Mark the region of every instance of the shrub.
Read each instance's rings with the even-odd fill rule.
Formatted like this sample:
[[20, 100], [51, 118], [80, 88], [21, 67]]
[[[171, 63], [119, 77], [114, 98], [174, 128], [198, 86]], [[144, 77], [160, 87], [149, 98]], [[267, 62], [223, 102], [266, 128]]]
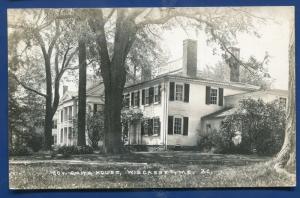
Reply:
[[201, 151], [219, 153], [221, 153], [225, 151], [226, 144], [228, 144], [227, 140], [228, 138], [219, 132], [215, 129], [212, 132], [208, 133], [200, 132], [200, 136], [198, 142], [198, 146], [200, 147]]
[[65, 157], [68, 157], [72, 155], [83, 154], [92, 154], [93, 152], [93, 148], [89, 146], [62, 146], [58, 148], [57, 153], [61, 154]]
[[38, 152], [41, 148], [42, 150], [43, 144], [44, 139], [42, 134], [37, 133], [33, 133], [31, 137], [28, 140], [27, 144], [34, 152]]
[[[226, 117], [223, 121], [222, 126], [220, 130], [220, 134], [227, 138], [225, 142], [226, 142], [223, 152], [232, 153], [253, 153], [255, 152], [260, 155], [273, 155], [277, 153], [280, 149], [283, 143], [284, 138], [285, 122], [285, 112], [283, 108], [279, 105], [278, 100], [270, 103], [266, 103], [261, 100], [245, 99], [240, 101], [240, 105], [236, 112], [231, 115]], [[240, 131], [242, 138], [241, 144], [237, 145], [234, 145], [231, 139], [235, 136], [235, 131]]]
[[9, 150], [9, 155], [12, 156], [26, 156], [31, 154], [30, 151], [30, 149], [28, 147], [21, 145], [13, 148], [10, 147]]

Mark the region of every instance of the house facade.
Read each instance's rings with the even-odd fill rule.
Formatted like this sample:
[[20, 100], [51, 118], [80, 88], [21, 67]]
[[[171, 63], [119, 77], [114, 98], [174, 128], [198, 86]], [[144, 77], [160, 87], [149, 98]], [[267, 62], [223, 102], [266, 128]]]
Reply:
[[[78, 97], [77, 92], [68, 91], [68, 89], [65, 85], [63, 92], [63, 95], [60, 100], [57, 111], [54, 117], [53, 122], [53, 131], [52, 129], [53, 144], [59, 146], [68, 145], [66, 146], [77, 145], [77, 134], [75, 130], [76, 129], [78, 109]], [[102, 83], [99, 83], [87, 89], [86, 96], [86, 113], [93, 113], [98, 111], [102, 111], [104, 106], [104, 87]], [[87, 131], [86, 129], [86, 143], [90, 144]]]
[[[239, 66], [233, 60], [229, 64], [230, 72], [230, 81], [226, 82], [204, 79], [197, 75], [197, 42], [193, 40], [185, 40], [183, 44], [183, 52], [182, 69], [160, 75], [153, 79], [144, 81], [130, 86], [125, 87], [124, 94], [125, 107], [131, 109], [140, 109], [143, 113], [143, 119], [129, 123], [128, 130], [128, 145], [171, 146], [196, 146], [199, 138], [200, 131], [203, 131], [203, 118], [215, 113], [224, 111], [229, 109], [229, 107], [238, 105], [238, 101], [237, 97], [247, 93], [251, 95], [255, 92], [259, 93], [259, 87], [239, 82]], [[235, 56], [239, 56], [239, 51], [234, 47]], [[217, 123], [221, 121], [224, 117], [222, 117]]]

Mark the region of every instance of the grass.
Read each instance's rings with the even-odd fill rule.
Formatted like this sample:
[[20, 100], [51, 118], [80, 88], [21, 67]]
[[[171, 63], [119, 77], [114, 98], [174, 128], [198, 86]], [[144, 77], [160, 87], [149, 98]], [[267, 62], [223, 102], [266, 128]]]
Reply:
[[[276, 172], [273, 168], [272, 162], [270, 158], [254, 156], [205, 154], [195, 152], [163, 152], [159, 153], [137, 153], [131, 154], [110, 156], [96, 155], [86, 155], [74, 156], [68, 160], [48, 160], [42, 156], [33, 156], [29, 161], [28, 157], [18, 157], [10, 159], [10, 188], [17, 189], [58, 189], [97, 188], [182, 188], [215, 187], [250, 187], [293, 186], [295, 181], [286, 175]], [[106, 171], [114, 171], [114, 174], [104, 174]]]

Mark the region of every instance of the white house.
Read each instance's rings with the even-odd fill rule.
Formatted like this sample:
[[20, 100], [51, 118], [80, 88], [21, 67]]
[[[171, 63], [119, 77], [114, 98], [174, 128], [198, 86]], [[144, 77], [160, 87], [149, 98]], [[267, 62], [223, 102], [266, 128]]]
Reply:
[[[151, 80], [151, 72], [144, 72], [143, 81], [132, 85], [125, 86], [123, 95], [124, 103], [124, 108], [131, 109], [140, 109], [143, 113], [143, 119], [128, 123], [128, 145], [160, 146], [165, 148], [179, 146], [183, 147], [196, 146], [199, 138], [199, 129], [204, 130], [211, 125], [217, 126], [226, 115], [231, 112], [233, 107], [238, 105], [238, 101], [245, 97], [251, 97], [258, 98], [262, 95], [262, 99], [269, 101], [275, 99], [279, 99], [286, 104], [287, 98], [287, 91], [275, 90], [262, 91], [256, 86], [239, 82], [239, 75], [240, 71], [239, 66], [236, 61], [228, 61], [229, 76], [227, 81], [219, 81], [201, 78], [197, 70], [197, 41], [188, 39], [183, 42], [183, 56], [181, 60], [175, 62], [183, 64], [180, 69], [174, 63], [169, 64], [174, 70], [169, 70], [163, 67], [161, 74]], [[77, 143], [73, 133], [73, 118], [77, 109], [77, 100], [74, 94], [66, 92], [62, 99], [58, 109], [57, 134], [57, 145], [73, 145]], [[88, 91], [87, 103], [88, 109], [92, 110], [99, 107], [96, 105], [103, 105], [104, 101], [100, 99], [100, 95], [103, 95], [103, 84], [94, 87]], [[235, 48], [231, 48], [232, 52], [235, 56], [239, 56], [239, 49]]]
[[[77, 127], [76, 124], [78, 109], [78, 97], [77, 92], [68, 91], [68, 89], [65, 85], [63, 92], [63, 95], [60, 101], [57, 111], [55, 115], [52, 133], [53, 139], [53, 144], [61, 146], [64, 145], [77, 145], [77, 137], [74, 128]], [[99, 83], [89, 88], [88, 88], [86, 93], [87, 113], [99, 111], [103, 110], [104, 98], [104, 88], [103, 83]], [[89, 143], [88, 135], [86, 130], [86, 142]]]

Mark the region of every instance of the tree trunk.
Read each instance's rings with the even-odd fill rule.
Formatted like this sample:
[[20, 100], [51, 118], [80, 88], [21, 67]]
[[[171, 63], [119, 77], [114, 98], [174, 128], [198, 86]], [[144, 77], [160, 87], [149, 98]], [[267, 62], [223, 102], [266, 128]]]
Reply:
[[121, 104], [123, 88], [122, 89], [117, 86], [116, 87], [114, 83], [110, 84], [105, 85], [105, 99], [104, 120], [104, 149], [106, 153], [111, 153], [113, 154], [120, 153], [122, 147], [121, 140]]
[[296, 117], [295, 116], [295, 43], [294, 30], [294, 26], [292, 26], [289, 49], [289, 90], [288, 103], [287, 116], [285, 134], [285, 138], [284, 143], [281, 150], [278, 154], [275, 160], [276, 164], [275, 163], [275, 168], [278, 169], [278, 168], [285, 169], [291, 173], [295, 174], [296, 170], [295, 161], [296, 153], [295, 155], [296, 150], [296, 146], [295, 121]]
[[78, 138], [77, 142], [78, 146], [82, 146], [86, 145], [85, 131], [86, 127], [86, 65], [86, 45], [84, 40], [80, 39], [79, 40], [78, 44], [79, 46], [79, 81], [78, 100]]
[[45, 115], [44, 134], [44, 139], [45, 137], [44, 144], [44, 149], [47, 150], [51, 150], [52, 140], [52, 120], [53, 116], [52, 111], [52, 84], [51, 65], [49, 56], [45, 56], [45, 64], [46, 82], [46, 104]]

